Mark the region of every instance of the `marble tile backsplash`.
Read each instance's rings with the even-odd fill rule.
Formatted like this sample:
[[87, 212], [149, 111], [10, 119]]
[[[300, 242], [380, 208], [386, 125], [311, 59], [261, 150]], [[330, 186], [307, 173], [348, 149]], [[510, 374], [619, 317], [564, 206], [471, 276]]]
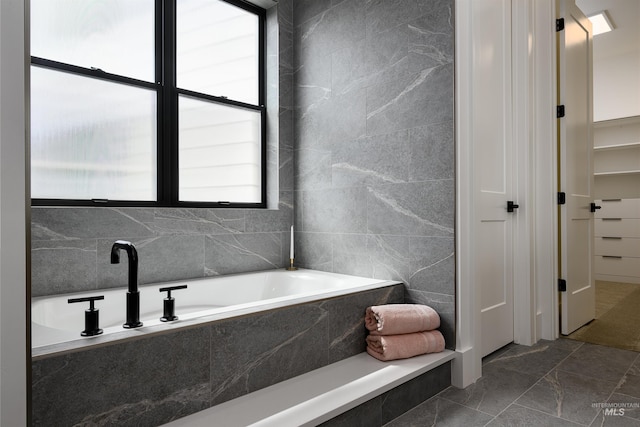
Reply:
[[284, 267], [288, 262], [289, 228], [293, 223], [294, 198], [293, 83], [293, 0], [280, 0], [277, 6], [267, 11], [267, 114], [268, 144], [267, 151], [268, 177], [267, 181], [268, 209], [253, 210], [233, 209], [111, 208], [60, 208], [32, 207], [32, 296], [37, 296], [113, 287], [126, 286], [127, 265], [111, 265], [109, 255], [111, 244], [118, 239], [130, 240], [135, 244], [140, 258], [139, 279], [140, 284], [162, 281], [183, 279]]
[[127, 283], [127, 264], [110, 264], [111, 244], [118, 239], [130, 240], [136, 246], [139, 257], [139, 284], [285, 267], [288, 258], [289, 228], [293, 221], [292, 192], [284, 192], [281, 196], [280, 210], [274, 211], [195, 209], [110, 208], [32, 208], [32, 295], [36, 296], [123, 286]]
[[442, 327], [449, 349], [455, 346], [455, 269], [454, 44], [453, 0], [371, 0], [305, 1], [294, 3], [295, 95], [295, 219], [299, 230], [297, 258], [302, 265], [315, 269], [403, 281], [407, 287], [407, 301], [433, 305], [442, 315]]

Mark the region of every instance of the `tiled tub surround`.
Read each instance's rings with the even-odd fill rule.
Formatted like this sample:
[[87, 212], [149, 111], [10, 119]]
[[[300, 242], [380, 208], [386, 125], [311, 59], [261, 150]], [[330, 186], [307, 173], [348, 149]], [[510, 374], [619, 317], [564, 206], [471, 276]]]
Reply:
[[[33, 425], [86, 425], [155, 426], [265, 387], [362, 352], [365, 348], [364, 311], [368, 305], [403, 302], [404, 297], [403, 285], [393, 285], [380, 289], [224, 320], [108, 344], [79, 351], [56, 353], [35, 357], [33, 361]], [[449, 372], [443, 372], [439, 378], [449, 384]]]
[[443, 333], [450, 347], [455, 341], [455, 277], [454, 220], [455, 216], [454, 99], [454, 0], [301, 0], [294, 3], [295, 93], [295, 220], [298, 231], [298, 262], [306, 268], [402, 281], [408, 287], [408, 302], [423, 303], [433, 306], [441, 315]]
[[39, 296], [125, 286], [127, 282], [126, 261], [114, 265], [110, 263], [110, 250], [114, 241], [120, 239], [131, 241], [136, 246], [139, 257], [139, 284], [212, 276], [282, 267], [288, 263], [289, 237], [293, 202], [281, 200], [281, 210], [258, 212], [253, 210], [118, 208], [32, 208], [32, 296]]

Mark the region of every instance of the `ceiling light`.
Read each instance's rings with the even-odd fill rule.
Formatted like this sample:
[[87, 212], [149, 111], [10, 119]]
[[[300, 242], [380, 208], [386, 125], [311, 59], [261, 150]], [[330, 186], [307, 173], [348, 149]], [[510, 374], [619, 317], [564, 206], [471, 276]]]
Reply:
[[602, 11], [588, 17], [592, 24], [593, 36], [611, 31], [614, 29], [613, 25], [609, 19], [606, 11]]

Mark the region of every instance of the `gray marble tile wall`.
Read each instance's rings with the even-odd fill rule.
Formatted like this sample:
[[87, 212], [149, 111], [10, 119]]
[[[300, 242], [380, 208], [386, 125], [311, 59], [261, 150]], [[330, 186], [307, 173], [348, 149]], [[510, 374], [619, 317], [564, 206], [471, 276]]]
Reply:
[[288, 263], [289, 229], [294, 220], [293, 165], [293, 13], [292, 0], [281, 0], [277, 6], [268, 10], [267, 19], [268, 42], [267, 59], [269, 70], [267, 74], [268, 166], [268, 210], [132, 208], [58, 208], [36, 207], [32, 209], [32, 296], [38, 296], [122, 286], [126, 286], [126, 265], [110, 265], [109, 249], [114, 240], [121, 239], [130, 240], [137, 246], [140, 260], [139, 280], [141, 284], [160, 281], [183, 279], [283, 267]]
[[400, 280], [407, 284], [409, 301], [431, 304], [440, 311], [449, 348], [452, 344], [454, 329], [454, 241], [453, 47], [452, 0], [415, 0], [411, 1], [353, 0], [336, 1], [282, 0], [268, 14], [269, 45], [267, 63], [278, 72], [268, 72], [269, 163], [271, 172], [268, 191], [272, 205], [277, 193], [277, 206], [264, 210], [114, 208], [33, 208], [32, 213], [32, 296], [36, 296], [125, 285], [126, 267], [109, 265], [108, 248], [115, 239], [131, 239], [140, 251], [140, 283], [249, 271], [284, 266], [287, 260], [289, 224], [296, 222], [297, 262], [309, 268]]
[[441, 315], [443, 332], [449, 348], [454, 348], [455, 302], [454, 228], [455, 174], [454, 143], [454, 0], [299, 0], [294, 3], [295, 93], [295, 217], [299, 233], [296, 242], [298, 263], [306, 267], [328, 271], [399, 280], [407, 284], [407, 301], [432, 305]]
[[[404, 294], [403, 285], [393, 285], [371, 291], [213, 322], [195, 327], [112, 344], [83, 351], [37, 357], [32, 364], [32, 413], [34, 426], [92, 425], [143, 426], [156, 426], [360, 353], [365, 350], [364, 312], [367, 306], [403, 302]], [[449, 380], [449, 375], [441, 375], [440, 381]]]

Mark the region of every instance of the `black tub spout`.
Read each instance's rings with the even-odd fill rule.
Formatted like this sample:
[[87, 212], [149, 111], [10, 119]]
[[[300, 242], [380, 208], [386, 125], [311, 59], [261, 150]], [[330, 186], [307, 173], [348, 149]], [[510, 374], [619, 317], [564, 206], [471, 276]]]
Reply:
[[128, 289], [126, 303], [126, 321], [123, 325], [124, 328], [135, 328], [143, 325], [139, 319], [140, 309], [140, 294], [138, 290], [138, 254], [133, 244], [127, 241], [119, 240], [113, 244], [111, 251], [111, 264], [118, 264], [120, 261], [120, 249], [126, 250], [128, 257]]

